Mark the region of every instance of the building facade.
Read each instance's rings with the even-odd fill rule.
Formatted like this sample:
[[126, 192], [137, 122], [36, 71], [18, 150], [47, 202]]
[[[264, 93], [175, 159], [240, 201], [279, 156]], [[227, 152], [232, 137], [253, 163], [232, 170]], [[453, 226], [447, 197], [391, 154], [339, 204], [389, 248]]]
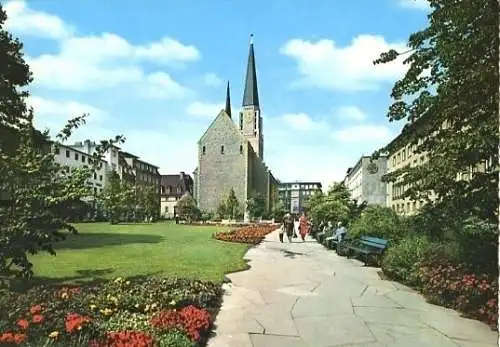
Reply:
[[193, 195], [193, 180], [191, 176], [182, 172], [179, 174], [175, 174], [161, 175], [161, 217], [171, 219], [177, 214], [176, 207], [178, 202], [184, 195]]
[[369, 205], [380, 205], [385, 206], [387, 199], [387, 184], [382, 182], [382, 178], [387, 172], [387, 164], [388, 160], [387, 156], [381, 156], [376, 160], [371, 160], [371, 156], [362, 156], [358, 161], [355, 166], [349, 169], [344, 180], [344, 184], [349, 190], [351, 194], [351, 198], [357, 201], [358, 205], [364, 202]]
[[237, 125], [232, 119], [229, 86], [228, 82], [226, 97], [226, 107], [217, 116], [202, 136], [198, 142], [198, 165], [193, 173], [194, 179], [194, 194], [199, 208], [203, 211], [216, 212], [219, 205], [228, 195], [232, 188], [244, 212], [246, 208], [246, 201], [251, 198], [253, 194], [260, 194], [265, 197], [267, 211], [271, 208], [274, 188], [276, 181], [263, 161], [264, 155], [264, 142], [262, 118], [258, 91], [254, 48], [253, 41], [250, 44], [242, 107]]
[[312, 195], [321, 192], [322, 188], [322, 184], [319, 182], [301, 182], [298, 181], [294, 182], [285, 182], [279, 183], [278, 189], [279, 199], [284, 205], [287, 211], [291, 213], [301, 213], [305, 211], [305, 204], [308, 198]]

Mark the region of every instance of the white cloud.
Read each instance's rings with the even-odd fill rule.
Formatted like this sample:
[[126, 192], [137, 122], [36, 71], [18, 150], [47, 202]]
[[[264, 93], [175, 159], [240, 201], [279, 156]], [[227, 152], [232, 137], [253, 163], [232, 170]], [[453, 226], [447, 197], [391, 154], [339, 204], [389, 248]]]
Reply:
[[197, 48], [192, 45], [187, 46], [172, 38], [168, 37], [164, 37], [161, 41], [150, 43], [144, 46], [139, 46], [134, 49], [134, 55], [141, 59], [146, 59], [158, 63], [168, 64], [175, 62], [191, 62], [200, 59], [201, 55]]
[[223, 84], [223, 80], [218, 76], [214, 73], [208, 73], [204, 75], [204, 83], [209, 86], [217, 87], [222, 85]]
[[362, 121], [366, 119], [366, 114], [357, 107], [353, 106], [344, 106], [339, 108], [335, 111], [335, 115], [339, 118], [347, 120], [356, 121]]
[[430, 9], [430, 5], [428, 0], [398, 0], [398, 5], [404, 8], [413, 9], [424, 10], [428, 10]]
[[214, 119], [219, 114], [221, 110], [225, 108], [225, 103], [211, 103], [196, 101], [190, 104], [189, 104], [186, 110], [187, 114], [195, 117], [210, 118]]
[[62, 101], [50, 100], [35, 96], [30, 96], [27, 100], [27, 104], [33, 108], [36, 117], [42, 117], [47, 120], [60, 120], [62, 118], [68, 120], [77, 116], [80, 116], [85, 113], [89, 115], [88, 119], [94, 121], [101, 121], [108, 116], [106, 112], [101, 109], [94, 107], [94, 106], [74, 101]]
[[283, 121], [293, 129], [298, 130], [305, 131], [309, 131], [317, 128], [318, 124], [316, 124], [310, 116], [304, 113], [287, 113], [282, 116]]
[[388, 127], [381, 125], [376, 125], [365, 124], [361, 125], [357, 125], [349, 127], [346, 127], [334, 132], [333, 137], [337, 140], [342, 142], [353, 143], [371, 141], [377, 142], [389, 140], [393, 135]]
[[298, 87], [315, 87], [327, 89], [347, 91], [374, 90], [378, 89], [381, 83], [395, 81], [403, 75], [407, 69], [403, 64], [401, 59], [385, 64], [373, 65], [373, 61], [379, 57], [380, 53], [393, 49], [400, 51], [405, 50], [405, 44], [400, 42], [388, 43], [382, 36], [366, 35], [359, 35], [353, 39], [349, 46], [338, 47], [333, 40], [323, 39], [315, 42], [296, 39], [288, 41], [281, 49], [281, 53], [295, 60], [301, 78], [293, 84]]
[[19, 0], [14, 0], [6, 3], [3, 7], [7, 14], [8, 18], [6, 25], [6, 29], [19, 34], [56, 39], [66, 38], [72, 34], [73, 30], [71, 26], [65, 23], [59, 17], [43, 12], [30, 9], [27, 5], [25, 1]]
[[192, 92], [187, 88], [181, 85], [177, 82], [168, 74], [164, 72], [156, 72], [149, 75], [145, 79], [147, 83], [145, 89], [141, 90], [142, 94], [146, 97], [165, 99], [180, 99], [186, 96]]

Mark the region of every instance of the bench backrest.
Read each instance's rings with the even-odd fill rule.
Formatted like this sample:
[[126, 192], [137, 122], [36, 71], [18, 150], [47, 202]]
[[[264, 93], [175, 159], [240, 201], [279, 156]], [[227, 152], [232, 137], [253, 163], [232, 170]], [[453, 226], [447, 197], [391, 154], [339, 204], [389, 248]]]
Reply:
[[368, 246], [382, 250], [386, 248], [388, 244], [388, 241], [383, 239], [373, 237], [365, 236], [361, 236], [360, 238], [360, 242], [365, 245]]

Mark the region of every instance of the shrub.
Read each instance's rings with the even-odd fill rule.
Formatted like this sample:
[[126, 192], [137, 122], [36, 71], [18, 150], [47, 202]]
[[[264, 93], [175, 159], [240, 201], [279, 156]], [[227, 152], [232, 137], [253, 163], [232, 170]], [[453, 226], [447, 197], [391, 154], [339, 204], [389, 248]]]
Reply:
[[150, 332], [152, 329], [149, 323], [149, 318], [147, 315], [139, 313], [133, 313], [126, 311], [121, 311], [116, 313], [107, 320], [103, 322], [102, 327], [105, 331], [114, 332], [119, 331], [132, 330], [139, 331]]
[[349, 231], [349, 236], [356, 238], [363, 235], [378, 237], [390, 240], [399, 240], [407, 234], [406, 222], [390, 208], [378, 206], [368, 206], [361, 214], [359, 218], [353, 221], [350, 226]]
[[194, 345], [193, 343], [185, 333], [179, 330], [172, 330], [158, 338], [158, 347], [193, 347]]
[[423, 236], [415, 236], [406, 238], [390, 245], [387, 250], [382, 261], [382, 269], [387, 276], [411, 286], [415, 286], [419, 285], [420, 279], [419, 269], [421, 264], [432, 245], [428, 238]]

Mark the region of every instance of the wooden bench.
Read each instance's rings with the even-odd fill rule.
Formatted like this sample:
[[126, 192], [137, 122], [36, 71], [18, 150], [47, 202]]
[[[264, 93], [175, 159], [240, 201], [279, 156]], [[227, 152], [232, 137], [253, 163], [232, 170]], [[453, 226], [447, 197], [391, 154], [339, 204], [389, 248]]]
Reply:
[[374, 237], [366, 236], [362, 236], [358, 239], [350, 242], [345, 245], [346, 250], [347, 248], [348, 257], [352, 255], [352, 254], [361, 256], [361, 258], [365, 263], [365, 264], [369, 262], [369, 258], [375, 258], [378, 265], [380, 257], [388, 246], [388, 241], [384, 239]]

